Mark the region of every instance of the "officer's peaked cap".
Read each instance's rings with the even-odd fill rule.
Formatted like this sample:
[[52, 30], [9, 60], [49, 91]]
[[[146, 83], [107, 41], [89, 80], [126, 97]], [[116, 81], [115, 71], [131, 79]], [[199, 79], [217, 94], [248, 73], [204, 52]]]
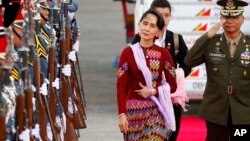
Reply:
[[240, 0], [218, 0], [217, 3], [217, 5], [221, 6], [220, 14], [223, 16], [234, 17], [241, 15], [244, 11], [244, 7], [248, 5], [248, 3], [244, 1]]

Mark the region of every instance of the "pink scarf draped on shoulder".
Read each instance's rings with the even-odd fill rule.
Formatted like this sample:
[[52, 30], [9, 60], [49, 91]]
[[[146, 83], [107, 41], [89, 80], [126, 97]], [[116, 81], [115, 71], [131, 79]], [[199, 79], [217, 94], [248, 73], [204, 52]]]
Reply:
[[[150, 98], [157, 106], [160, 112], [163, 116], [165, 120], [165, 124], [167, 128], [173, 131], [177, 130], [176, 129], [175, 119], [172, 102], [171, 101], [170, 91], [170, 87], [168, 83], [165, 80], [158, 88], [159, 95], [157, 96], [159, 97], [154, 96], [150, 96]], [[153, 88], [152, 83], [152, 76], [151, 72], [147, 66], [146, 63], [145, 57], [142, 49], [138, 43], [129, 46], [132, 48], [132, 49], [135, 60], [138, 68], [143, 74], [146, 84], [149, 88]]]

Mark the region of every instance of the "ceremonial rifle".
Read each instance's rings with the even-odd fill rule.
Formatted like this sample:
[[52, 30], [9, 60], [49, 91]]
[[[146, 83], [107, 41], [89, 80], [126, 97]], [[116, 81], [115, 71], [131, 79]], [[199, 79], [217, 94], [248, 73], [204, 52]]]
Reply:
[[[79, 85], [78, 80], [79, 79], [76, 72], [75, 62], [71, 61], [71, 65], [73, 70], [72, 73], [71, 77], [70, 75], [71, 81], [72, 83], [71, 84], [74, 91], [74, 94], [73, 92], [72, 97], [78, 109], [78, 110], [75, 114], [74, 120], [75, 128], [79, 129], [84, 128], [86, 128], [85, 117], [86, 117], [85, 108], [85, 107], [82, 100], [82, 92]], [[72, 34], [71, 29], [69, 24], [66, 29], [67, 29], [66, 35], [67, 45], [67, 50], [72, 50], [72, 39], [70, 35], [72, 35], [71, 32]]]
[[42, 96], [40, 92], [41, 82], [40, 65], [40, 61], [38, 57], [36, 57], [34, 61], [34, 70], [35, 82], [34, 82], [36, 89], [35, 96], [36, 94], [36, 101], [38, 106], [39, 118], [40, 131], [40, 135], [43, 141], [49, 141], [49, 139], [47, 135], [47, 131], [46, 128], [47, 124], [46, 117], [46, 113], [44, 103], [42, 99]]
[[[21, 79], [18, 80], [19, 83], [17, 89], [17, 94], [18, 94], [16, 98], [16, 125], [17, 131], [16, 136], [16, 140], [20, 140], [19, 139], [18, 135], [24, 130], [24, 121], [25, 117], [24, 119], [25, 102], [25, 97], [23, 91], [23, 83]], [[19, 74], [20, 76], [20, 73]]]
[[[73, 69], [72, 73], [70, 77], [71, 86], [73, 91], [73, 93], [71, 93], [72, 103], [72, 105], [75, 105], [77, 106], [78, 111], [75, 110], [74, 106], [73, 106], [74, 114], [74, 124], [76, 129], [85, 128], [86, 128], [86, 125], [85, 120], [83, 116], [83, 106], [79, 97], [80, 91], [80, 90], [77, 84], [77, 80], [75, 72], [75, 66], [73, 61], [69, 61], [69, 58], [67, 61], [69, 62], [72, 67], [71, 68]], [[72, 47], [72, 36], [71, 27], [69, 23], [70, 22], [66, 22], [66, 54], [68, 55]], [[68, 14], [66, 14], [66, 21], [68, 21]]]
[[61, 129], [59, 125], [57, 124], [56, 119], [57, 108], [59, 108], [60, 111], [63, 111], [60, 100], [58, 94], [58, 90], [52, 86], [52, 83], [56, 80], [57, 70], [56, 50], [55, 43], [55, 34], [52, 26], [54, 22], [55, 22], [53, 17], [54, 15], [53, 13], [55, 12], [56, 8], [55, 9], [51, 9], [50, 14], [50, 20], [49, 22], [51, 27], [50, 28], [50, 36], [49, 53], [49, 61], [48, 59], [49, 65], [49, 79], [50, 83], [49, 84], [50, 102], [50, 109], [51, 117], [55, 131], [55, 140], [57, 141], [61, 141], [60, 133]]
[[[47, 118], [50, 124], [51, 129], [54, 140], [59, 141], [58, 136], [56, 133], [54, 126], [54, 122], [52, 120], [51, 115], [48, 104], [46, 95], [42, 95], [39, 91], [40, 91], [41, 84], [42, 82], [47, 83], [44, 81], [46, 77], [41, 73], [40, 65], [39, 50], [39, 44], [38, 42], [41, 35], [40, 32], [41, 28], [40, 27], [40, 8], [38, 3], [40, 2], [36, 1], [35, 0], [34, 21], [35, 21], [36, 33], [33, 34], [33, 38], [35, 36], [37, 43], [36, 42], [37, 47], [37, 51], [36, 51], [34, 67], [35, 81], [35, 85], [37, 90], [36, 93], [38, 103], [39, 113], [41, 115], [39, 118], [40, 130], [41, 138], [46, 141], [47, 140], [49, 140], [47, 133], [47, 127], [46, 129], [47, 123], [46, 116], [47, 114]], [[42, 76], [42, 80], [41, 78]], [[47, 85], [46, 83], [45, 85]]]
[[[61, 74], [60, 79], [62, 82], [61, 92], [62, 96], [62, 101], [66, 118], [66, 128], [67, 126], [66, 132], [64, 135], [64, 139], [67, 140], [78, 140], [77, 137], [75, 130], [74, 124], [74, 120], [73, 116], [69, 111], [68, 107], [69, 95], [70, 95], [74, 92], [72, 92], [71, 84], [69, 78], [62, 73], [62, 69], [66, 64], [66, 60], [68, 61], [66, 54], [67, 47], [67, 43], [65, 33], [65, 21], [67, 17], [65, 17], [68, 12], [68, 1], [65, 0], [61, 2], [60, 15], [60, 38], [60, 58], [61, 68], [60, 72]], [[73, 106], [74, 108], [74, 105]]]
[[[82, 81], [83, 77], [82, 77], [80, 68], [79, 61], [78, 53], [76, 51], [76, 64], [74, 66], [75, 70], [74, 68], [74, 71], [77, 76], [76, 75], [77, 80], [77, 84], [79, 87], [81, 92], [80, 94], [81, 100], [83, 104], [84, 114], [85, 118], [87, 119], [85, 110], [86, 104], [84, 90], [83, 82]], [[77, 40], [79, 41], [80, 39], [80, 27], [78, 26]], [[76, 71], [77, 70], [79, 71]]]
[[19, 62], [17, 62], [21, 67], [22, 68], [18, 68], [18, 83], [17, 94], [18, 92], [17, 101], [17, 116], [17, 131], [18, 129], [17, 137], [19, 141], [19, 139], [18, 135], [22, 133], [23, 130], [24, 132], [24, 128], [30, 128], [28, 127], [27, 127], [30, 120], [32, 120], [27, 117], [27, 108], [26, 104], [25, 104], [27, 100], [26, 101], [28, 95], [25, 94], [27, 91], [30, 80], [28, 64], [29, 59], [28, 56], [30, 50], [27, 45], [28, 45], [27, 42], [28, 37], [25, 28], [23, 28], [23, 35], [24, 33], [23, 41], [23, 45], [19, 48], [18, 53], [19, 58]]

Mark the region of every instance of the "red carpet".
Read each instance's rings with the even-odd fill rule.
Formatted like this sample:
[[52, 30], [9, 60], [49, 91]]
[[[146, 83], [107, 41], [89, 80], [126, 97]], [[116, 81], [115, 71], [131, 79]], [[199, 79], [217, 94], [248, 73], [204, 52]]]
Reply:
[[181, 125], [180, 130], [177, 141], [205, 141], [206, 132], [206, 128], [204, 120], [203, 120], [196, 116], [183, 116], [181, 120]]

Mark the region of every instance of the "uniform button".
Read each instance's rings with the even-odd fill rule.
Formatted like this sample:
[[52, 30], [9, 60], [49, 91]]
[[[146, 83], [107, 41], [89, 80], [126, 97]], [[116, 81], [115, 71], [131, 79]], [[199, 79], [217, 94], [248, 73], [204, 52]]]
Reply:
[[232, 82], [233, 81], [229, 81], [230, 85]]
[[234, 65], [234, 63], [231, 63], [231, 65]]
[[232, 70], [230, 73], [231, 74], [233, 74]]

